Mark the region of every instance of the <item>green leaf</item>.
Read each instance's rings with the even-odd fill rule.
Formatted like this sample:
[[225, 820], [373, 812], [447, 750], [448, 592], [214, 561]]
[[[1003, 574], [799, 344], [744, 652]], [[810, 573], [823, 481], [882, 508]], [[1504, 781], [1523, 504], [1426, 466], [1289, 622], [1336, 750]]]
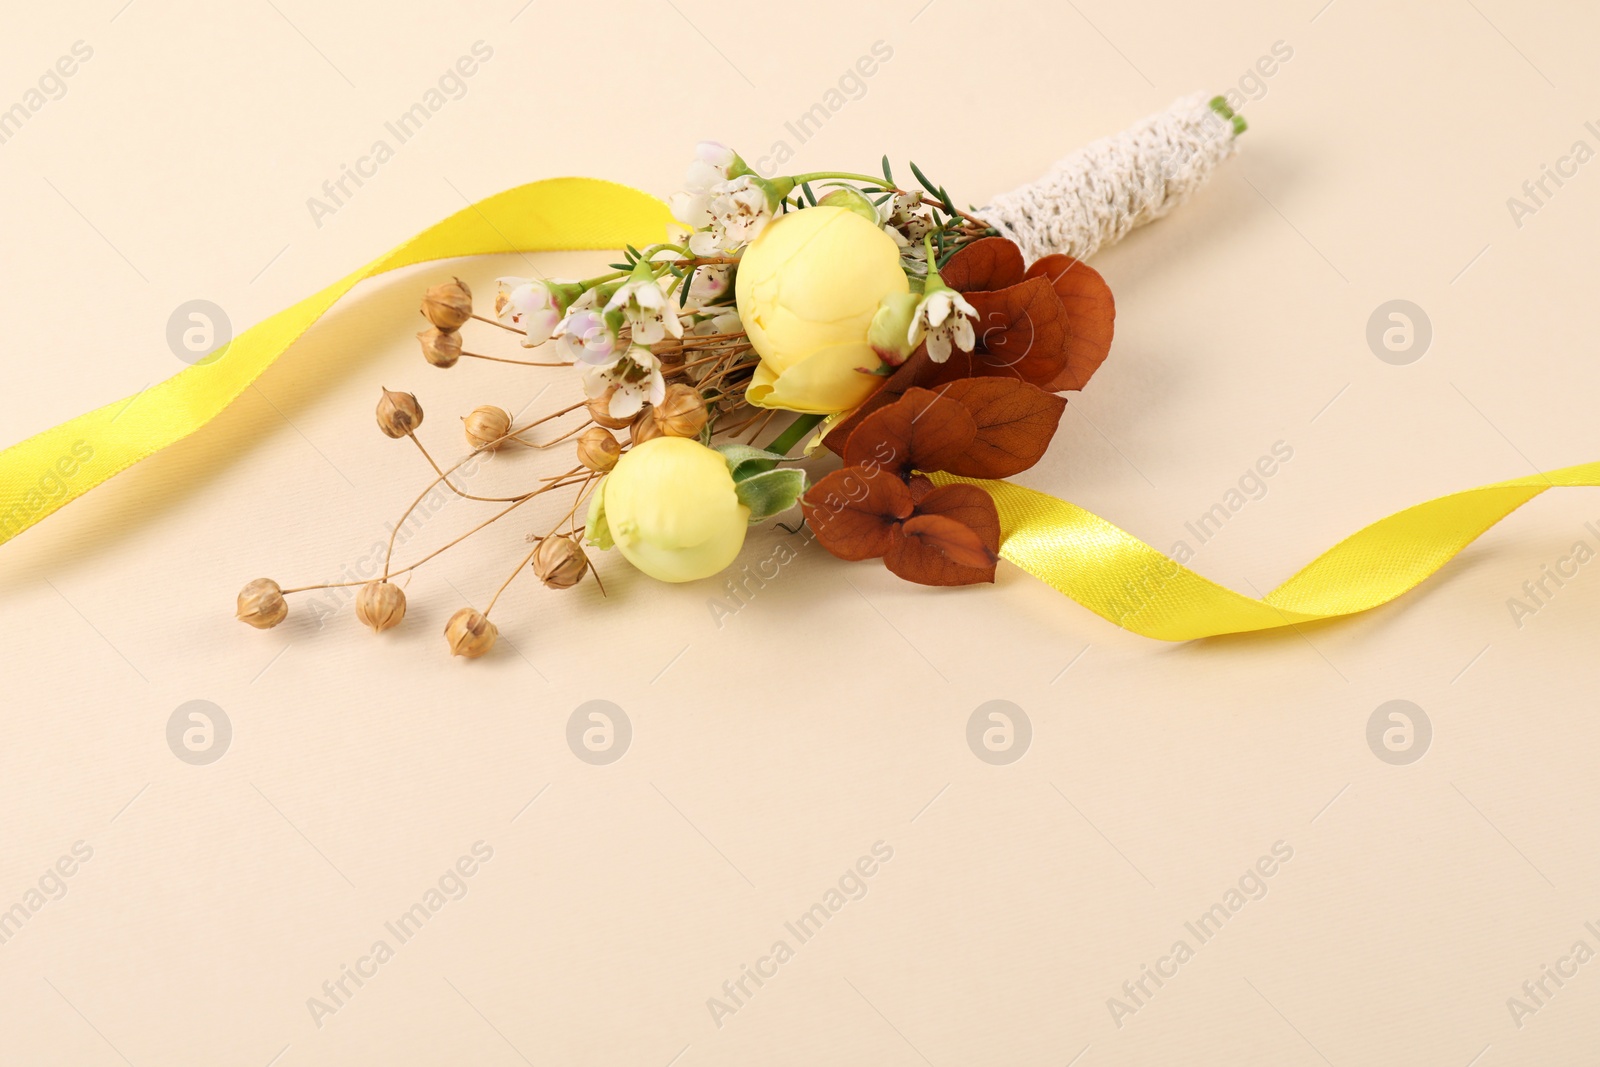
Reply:
[[606, 478], [602, 477], [592, 494], [586, 518], [585, 542], [603, 550], [612, 549], [614, 542], [606, 518], [604, 506], [604, 487]]
[[779, 468], [754, 475], [736, 482], [736, 491], [740, 502], [750, 509], [750, 524], [754, 524], [793, 508], [807, 488], [805, 472], [797, 468]]
[[785, 459], [783, 455], [748, 445], [737, 443], [726, 443], [715, 446], [715, 450], [722, 454], [735, 481], [740, 481], [770, 469], [772, 465]]
[[809, 182], [802, 184], [800, 188], [806, 200], [810, 206], [817, 206], [818, 201], [813, 192]]
[[911, 170], [918, 181], [929, 194], [937, 197], [939, 195], [938, 188], [926, 176], [913, 160], [910, 164]]
[[884, 176], [886, 181], [890, 186], [894, 186], [894, 181], [890, 167], [889, 157], [885, 154], [882, 158], [882, 167]]

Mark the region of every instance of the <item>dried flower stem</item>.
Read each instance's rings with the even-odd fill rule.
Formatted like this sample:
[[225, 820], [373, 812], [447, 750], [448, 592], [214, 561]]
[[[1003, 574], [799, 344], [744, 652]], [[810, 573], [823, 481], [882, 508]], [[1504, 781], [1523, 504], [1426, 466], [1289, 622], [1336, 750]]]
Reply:
[[483, 613], [486, 618], [492, 611], [500, 596], [516, 577], [530, 562], [539, 549], [539, 544], [546, 538], [553, 536], [563, 523], [567, 522], [575, 513], [589, 486], [595, 475], [591, 473], [584, 479], [571, 509], [559, 519], [547, 534], [542, 537], [517, 565], [491, 598]]
[[573, 429], [550, 441], [541, 443], [529, 442], [522, 442], [534, 448], [545, 449], [567, 440], [594, 424], [592, 417]]
[[525, 494], [515, 496], [499, 497], [491, 497], [474, 495], [457, 488], [449, 481], [446, 472], [442, 470], [414, 432], [406, 434], [417, 447], [444, 485], [461, 498], [487, 502], [506, 502], [524, 499]]
[[473, 313], [470, 318], [496, 326], [502, 329], [519, 335], [526, 336], [526, 331], [510, 326], [497, 320]]
[[[510, 437], [515, 430], [506, 435], [473, 451], [447, 471], [442, 473], [422, 491], [392, 528], [386, 551], [383, 576], [385, 580], [389, 577], [393, 551], [398, 532], [418, 505], [439, 483], [445, 480], [447, 474], [453, 472], [475, 455]], [[556, 488], [558, 484], [552, 484], [531, 491], [513, 504], [519, 504], [532, 497]], [[583, 468], [575, 467], [567, 473], [572, 475]]]
[[[581, 483], [582, 479], [574, 479], [545, 487], [515, 501], [502, 510], [446, 544], [405, 567], [389, 571], [382, 580], [387, 580], [413, 571], [434, 558], [490, 525], [546, 490], [560, 488]], [[324, 583], [297, 587], [280, 591], [282, 595], [326, 589], [367, 585], [370, 579], [360, 579], [351, 581]], [[575, 468], [570, 474], [575, 473], [579, 468]]]
[[571, 367], [577, 365], [572, 362], [545, 362], [527, 361], [498, 357], [463, 351], [461, 356], [507, 364], [535, 367]]
[[746, 444], [752, 444], [767, 427], [777, 413], [776, 409], [767, 410], [764, 416], [759, 418], [759, 422], [746, 439]]

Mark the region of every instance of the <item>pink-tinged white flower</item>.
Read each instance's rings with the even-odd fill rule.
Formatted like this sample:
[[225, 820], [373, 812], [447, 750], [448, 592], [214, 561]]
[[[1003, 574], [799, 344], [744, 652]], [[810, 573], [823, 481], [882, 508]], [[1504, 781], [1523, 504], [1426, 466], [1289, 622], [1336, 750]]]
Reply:
[[635, 343], [648, 346], [659, 342], [669, 335], [675, 338], [683, 337], [683, 328], [676, 299], [667, 295], [662, 288], [662, 282], [642, 265], [614, 294], [604, 308], [608, 312], [621, 312], [632, 329], [632, 337]]
[[608, 364], [617, 357], [619, 344], [618, 335], [619, 316], [608, 316], [604, 311], [589, 307], [571, 309], [556, 327], [553, 336], [562, 355], [576, 362], [594, 366]]
[[665, 384], [659, 361], [648, 348], [634, 344], [606, 364], [586, 368], [581, 375], [586, 394], [591, 398], [601, 396], [613, 385], [617, 387], [609, 402], [608, 413], [613, 419], [630, 419], [640, 411], [646, 403], [659, 404], [665, 399]]
[[689, 332], [696, 336], [706, 336], [743, 333], [743, 325], [736, 309], [730, 308], [708, 308], [697, 312]]
[[726, 181], [738, 157], [730, 148], [717, 142], [706, 141], [697, 143], [695, 157], [687, 169], [683, 191], [669, 197], [669, 206], [675, 218], [694, 229], [702, 228], [710, 224], [710, 207], [714, 185]]
[[936, 363], [948, 361], [953, 346], [965, 352], [971, 352], [976, 344], [973, 323], [977, 316], [976, 310], [958, 291], [941, 286], [923, 297], [916, 309], [908, 335], [908, 341], [913, 348], [919, 343], [926, 342], [928, 357]]
[[521, 342], [524, 347], [534, 347], [547, 341], [565, 313], [560, 292], [548, 282], [514, 277], [497, 278], [499, 288], [495, 303], [497, 317], [524, 331], [525, 335]]
[[730, 266], [715, 264], [699, 268], [695, 273], [691, 283], [688, 301], [689, 307], [700, 307], [717, 302], [731, 293]]
[[773, 217], [775, 208], [767, 184], [749, 173], [718, 184], [712, 190], [707, 208], [709, 223], [690, 237], [689, 247], [696, 256], [712, 256], [736, 250], [755, 239]]

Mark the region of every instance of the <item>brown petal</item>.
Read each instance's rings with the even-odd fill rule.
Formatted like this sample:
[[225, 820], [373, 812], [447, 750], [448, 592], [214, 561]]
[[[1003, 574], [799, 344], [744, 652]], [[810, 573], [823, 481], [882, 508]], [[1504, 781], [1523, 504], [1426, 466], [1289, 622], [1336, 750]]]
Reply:
[[866, 401], [828, 431], [824, 438], [824, 445], [842, 458], [848, 441], [851, 435], [864, 419], [873, 412], [898, 400], [907, 386], [891, 389], [892, 380], [869, 397]]
[[978, 314], [973, 327], [978, 338], [974, 353], [953, 350], [945, 363], [934, 363], [921, 345], [885, 383], [884, 392], [903, 392], [913, 386], [933, 389], [955, 380], [981, 376], [997, 376], [1022, 380], [1044, 387], [1060, 375], [1066, 366], [1064, 307], [1046, 278], [1035, 278], [999, 291], [970, 292], [963, 294]]
[[972, 415], [979, 430], [962, 455], [948, 462], [942, 469], [965, 477], [1006, 478], [1021, 472], [1038, 462], [1051, 442], [1066, 403], [1065, 399], [1016, 379], [984, 377], [955, 381], [943, 390], [944, 397], [963, 405]]
[[878, 466], [903, 473], [913, 470], [944, 470], [944, 465], [963, 453], [977, 435], [977, 425], [965, 407], [928, 390], [912, 389], [893, 403], [874, 412], [862, 420], [847, 442], [844, 458], [847, 465], [872, 468]]
[[846, 467], [829, 474], [811, 487], [801, 500], [803, 513], [818, 540], [831, 553], [847, 561], [875, 558], [884, 554], [890, 546], [892, 532], [913, 510], [910, 490], [896, 475], [883, 468]]
[[1063, 305], [1047, 279], [1034, 278], [1000, 291], [967, 294], [967, 298], [979, 314], [975, 325], [982, 355], [974, 358], [972, 376], [982, 374], [1011, 377], [1044, 386], [1058, 377], [1066, 363], [1065, 347], [1066, 325]]
[[994, 581], [1000, 531], [997, 511], [989, 495], [976, 486], [956, 483], [935, 488], [918, 506], [916, 515], [894, 530], [884, 558], [886, 567], [902, 578], [925, 585], [952, 586]]
[[997, 509], [990, 495], [978, 486], [956, 482], [937, 487], [916, 505], [915, 515], [943, 515], [957, 520], [977, 532], [991, 554], [998, 555], [1000, 540], [1000, 523]]
[[1106, 282], [1093, 268], [1064, 255], [1051, 255], [1034, 263], [1027, 273], [1029, 279], [1042, 277], [1049, 280], [1067, 312], [1064, 342], [1067, 358], [1066, 367], [1049, 383], [1036, 383], [1051, 391], [1082, 389], [1107, 356], [1113, 340], [1115, 312], [1114, 298]]
[[962, 292], [999, 290], [1019, 283], [1025, 279], [1025, 261], [1017, 245], [1003, 237], [987, 237], [970, 243], [957, 252], [939, 272], [945, 283], [952, 288]]

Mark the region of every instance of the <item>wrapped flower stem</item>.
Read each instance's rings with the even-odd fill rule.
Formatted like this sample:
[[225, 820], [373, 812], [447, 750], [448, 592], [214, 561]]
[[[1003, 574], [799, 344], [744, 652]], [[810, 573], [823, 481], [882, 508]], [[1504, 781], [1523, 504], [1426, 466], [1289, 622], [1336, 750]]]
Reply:
[[1195, 92], [1118, 133], [1088, 144], [1057, 161], [1040, 179], [997, 196], [975, 213], [1017, 244], [1030, 263], [1056, 253], [1083, 260], [1132, 231], [1171, 212], [1205, 184], [1220, 163], [1234, 153], [1246, 123], [1218, 98]]

